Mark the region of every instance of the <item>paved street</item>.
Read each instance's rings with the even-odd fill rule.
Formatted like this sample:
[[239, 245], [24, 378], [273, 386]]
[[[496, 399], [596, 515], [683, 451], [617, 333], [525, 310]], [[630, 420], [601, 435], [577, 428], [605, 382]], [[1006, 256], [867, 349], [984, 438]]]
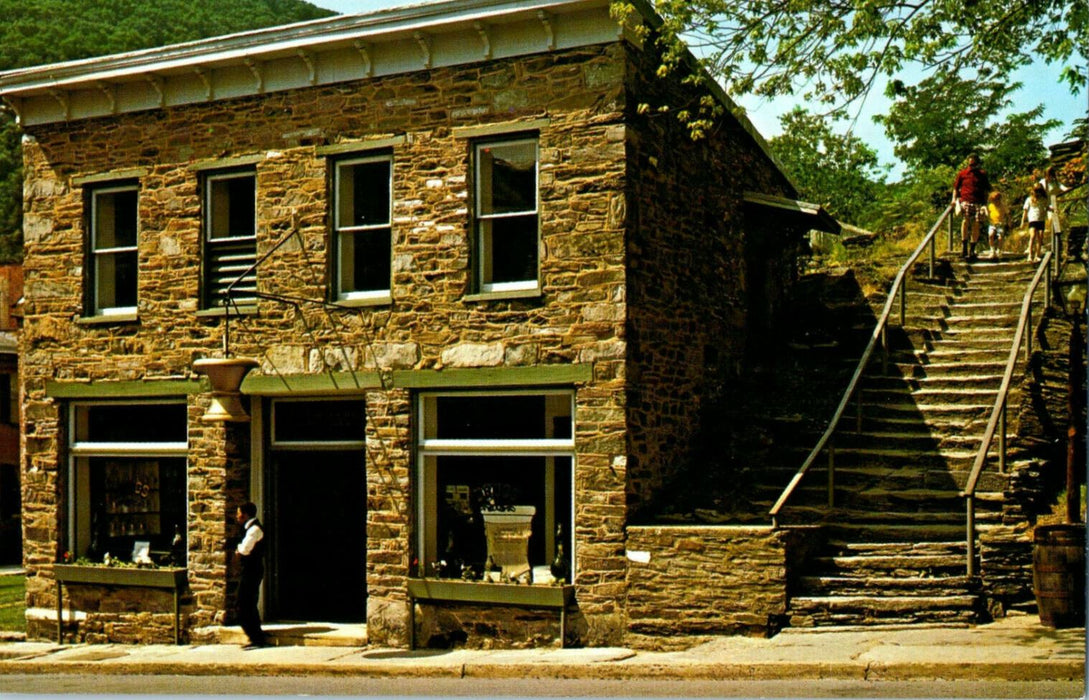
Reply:
[[743, 698], [838, 697], [936, 698], [940, 697], [1007, 698], [1076, 698], [1084, 696], [1081, 681], [910, 681], [794, 680], [751, 681], [675, 680], [495, 679], [312, 677], [179, 676], [51, 675], [4, 676], [2, 682], [4, 693], [186, 695], [252, 695], [389, 696], [453, 697], [480, 696], [507, 697], [739, 697]]

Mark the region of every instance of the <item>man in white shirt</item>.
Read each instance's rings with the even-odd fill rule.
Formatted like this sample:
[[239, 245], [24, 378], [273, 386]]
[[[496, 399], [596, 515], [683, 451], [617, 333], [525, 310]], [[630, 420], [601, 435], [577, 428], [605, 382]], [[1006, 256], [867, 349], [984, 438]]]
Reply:
[[236, 549], [240, 559], [242, 571], [237, 596], [237, 618], [250, 643], [242, 648], [249, 649], [267, 646], [267, 638], [262, 629], [258, 604], [260, 585], [264, 572], [264, 554], [266, 543], [263, 527], [257, 518], [257, 509], [254, 503], [248, 502], [237, 508], [236, 521], [243, 527], [244, 535]]

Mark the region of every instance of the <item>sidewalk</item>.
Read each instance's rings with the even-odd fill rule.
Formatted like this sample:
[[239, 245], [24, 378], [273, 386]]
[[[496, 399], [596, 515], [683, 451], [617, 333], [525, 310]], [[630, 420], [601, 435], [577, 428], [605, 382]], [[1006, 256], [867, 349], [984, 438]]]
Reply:
[[0, 674], [57, 673], [212, 675], [344, 675], [402, 677], [553, 678], [616, 679], [836, 679], [903, 680], [946, 679], [1074, 680], [1085, 679], [1086, 629], [1054, 630], [1041, 626], [1035, 616], [1011, 616], [994, 623], [972, 627], [940, 627], [875, 630], [788, 630], [770, 639], [719, 637], [680, 652], [651, 652], [617, 648], [500, 650], [405, 650], [343, 647], [291, 646], [244, 650], [234, 645], [175, 646], [85, 645], [60, 646], [41, 642], [0, 643]]

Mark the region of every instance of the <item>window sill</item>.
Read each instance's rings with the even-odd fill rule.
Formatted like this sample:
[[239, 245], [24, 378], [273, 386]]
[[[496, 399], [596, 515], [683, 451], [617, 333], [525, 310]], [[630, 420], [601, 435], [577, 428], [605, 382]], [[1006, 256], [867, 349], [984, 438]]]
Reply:
[[420, 578], [409, 578], [407, 582], [409, 596], [414, 600], [425, 600], [470, 603], [483, 603], [550, 608], [564, 608], [571, 604], [574, 593], [574, 585], [529, 585], [462, 581], [450, 579]]
[[91, 584], [179, 589], [184, 587], [187, 577], [187, 569], [182, 567], [156, 568], [143, 569], [139, 568], [55, 564], [53, 568], [54, 577], [60, 583]]
[[382, 296], [353, 298], [341, 298], [337, 299], [333, 302], [339, 307], [370, 307], [391, 305], [393, 300], [391, 295], [384, 295]]
[[225, 307], [218, 307], [198, 310], [194, 313], [198, 317], [209, 317], [214, 318], [227, 316], [229, 314], [233, 316], [248, 315], [257, 315], [259, 311], [258, 307], [255, 303], [254, 305], [241, 305], [229, 308]]
[[465, 295], [461, 298], [467, 302], [478, 302], [498, 300], [521, 299], [537, 299], [543, 296], [542, 288], [538, 287], [533, 289], [486, 292], [481, 292]]
[[81, 317], [76, 320], [77, 325], [86, 325], [90, 326], [99, 325], [106, 325], [118, 323], [130, 323], [139, 321], [138, 313], [113, 314], [107, 314]]

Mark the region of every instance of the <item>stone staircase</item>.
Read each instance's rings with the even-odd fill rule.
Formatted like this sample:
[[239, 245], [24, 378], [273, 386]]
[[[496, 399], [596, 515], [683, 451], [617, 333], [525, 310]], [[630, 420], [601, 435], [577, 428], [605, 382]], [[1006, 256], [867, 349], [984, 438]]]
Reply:
[[[1035, 268], [1019, 258], [999, 261], [950, 262], [943, 280], [911, 280], [906, 328], [890, 322], [890, 356], [886, 367], [879, 356], [868, 366], [862, 392], [861, 420], [858, 424], [853, 405], [841, 422], [835, 441], [834, 463], [835, 505], [829, 510], [827, 502], [827, 456], [821, 455], [780, 516], [784, 524], [819, 525], [820, 539], [805, 560], [791, 564], [803, 574], [795, 579], [789, 605], [790, 626], [940, 623], [969, 623], [983, 616], [978, 580], [966, 577], [965, 504], [959, 493], [969, 474], [996, 397], [1018, 319], [1021, 301]], [[1001, 522], [1006, 476], [999, 474], [993, 454], [976, 489], [976, 531]], [[814, 435], [806, 448], [797, 441], [783, 449], [793, 453], [793, 464], [800, 465], [818, 436]], [[1010, 405], [1017, 405], [1017, 388], [1010, 393]]]

